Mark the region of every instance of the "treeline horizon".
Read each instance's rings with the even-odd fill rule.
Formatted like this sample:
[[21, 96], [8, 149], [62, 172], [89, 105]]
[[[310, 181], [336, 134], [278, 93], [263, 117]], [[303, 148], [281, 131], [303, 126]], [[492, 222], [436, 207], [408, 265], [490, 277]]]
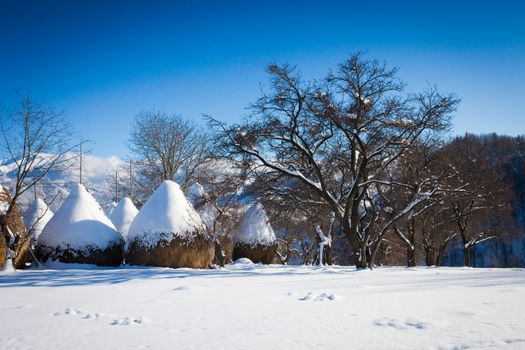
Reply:
[[[224, 254], [217, 261], [221, 266], [232, 258], [226, 253], [231, 243], [230, 234], [239, 223], [246, 202], [261, 201], [278, 236], [275, 262], [311, 264], [352, 264], [359, 268], [372, 268], [377, 265], [438, 266], [448, 262], [451, 250], [462, 250], [463, 265], [472, 267], [483, 246], [492, 241], [511, 245], [523, 238], [525, 201], [525, 149], [523, 136], [499, 136], [495, 134], [451, 136], [452, 120], [460, 101], [456, 94], [440, 92], [434, 85], [418, 93], [409, 92], [397, 75], [398, 69], [357, 52], [318, 80], [305, 80], [295, 66], [274, 64], [268, 65], [269, 86], [249, 107], [249, 115], [239, 123], [226, 123], [208, 116], [206, 129], [181, 115], [148, 109], [135, 116], [127, 144], [132, 155], [131, 163], [126, 162], [119, 173], [108, 180], [116, 197], [128, 194], [139, 207], [164, 180], [173, 180], [179, 183], [197, 211], [208, 214], [208, 227], [215, 238], [216, 248]], [[50, 172], [60, 170], [60, 157], [73, 150], [69, 125], [55, 112], [27, 98], [10, 112], [1, 116], [5, 157], [19, 163], [19, 175], [13, 190], [13, 202]], [[507, 256], [516, 252], [502, 249], [501, 266], [523, 265], [525, 258]], [[51, 162], [35, 165], [33, 160], [43, 153], [57, 154]], [[23, 131], [32, 138], [14, 138], [13, 130]], [[59, 136], [53, 144], [46, 143], [46, 135]], [[44, 175], [35, 179], [34, 172]]]

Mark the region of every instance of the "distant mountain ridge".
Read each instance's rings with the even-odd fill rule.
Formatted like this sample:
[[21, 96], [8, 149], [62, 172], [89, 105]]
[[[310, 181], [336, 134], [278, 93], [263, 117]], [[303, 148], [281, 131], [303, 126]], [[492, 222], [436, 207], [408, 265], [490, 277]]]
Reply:
[[[114, 175], [120, 168], [123, 163], [121, 159], [115, 156], [105, 157], [101, 157], [94, 155], [83, 155], [82, 166], [82, 182], [99, 203], [103, 207], [112, 202], [112, 193], [110, 185], [110, 177]], [[78, 159], [74, 159], [66, 171], [59, 173], [55, 172], [47, 174], [35, 188], [25, 193], [20, 200], [19, 205], [25, 210], [37, 195], [43, 197], [53, 210], [57, 209], [69, 193], [69, 188], [71, 184], [78, 183], [80, 178], [80, 164]], [[2, 160], [0, 167], [0, 184], [8, 188], [12, 191], [16, 177], [16, 163]], [[41, 155], [45, 157], [50, 155]]]

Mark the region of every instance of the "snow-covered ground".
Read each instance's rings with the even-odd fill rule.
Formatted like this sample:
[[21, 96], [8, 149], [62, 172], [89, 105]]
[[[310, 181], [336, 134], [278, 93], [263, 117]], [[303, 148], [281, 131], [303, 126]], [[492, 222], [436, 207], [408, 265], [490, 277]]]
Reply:
[[351, 267], [266, 266], [249, 264], [235, 264], [216, 270], [123, 267], [116, 269], [104, 269], [78, 265], [73, 269], [38, 269], [0, 273], [0, 349], [310, 349], [525, 349], [525, 269], [408, 268], [379, 268], [373, 271], [357, 271]]

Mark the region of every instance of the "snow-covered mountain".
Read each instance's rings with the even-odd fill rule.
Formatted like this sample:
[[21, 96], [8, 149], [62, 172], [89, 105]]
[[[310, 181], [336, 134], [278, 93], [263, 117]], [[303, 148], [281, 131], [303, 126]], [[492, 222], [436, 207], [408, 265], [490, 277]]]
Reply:
[[[82, 181], [85, 186], [102, 206], [109, 204], [113, 199], [113, 194], [111, 190], [111, 178], [120, 167], [123, 161], [115, 156], [105, 158], [93, 155], [84, 155], [82, 165]], [[35, 189], [24, 193], [20, 201], [20, 205], [22, 209], [26, 209], [34, 199], [36, 195], [42, 196], [51, 209], [55, 211], [60, 205], [69, 193], [69, 186], [79, 182], [80, 167], [78, 159], [74, 159], [66, 171], [59, 173], [50, 173], [45, 176]], [[16, 163], [3, 161], [0, 166], [0, 184], [4, 185], [12, 191], [16, 175]], [[44, 158], [49, 155], [43, 155]]]

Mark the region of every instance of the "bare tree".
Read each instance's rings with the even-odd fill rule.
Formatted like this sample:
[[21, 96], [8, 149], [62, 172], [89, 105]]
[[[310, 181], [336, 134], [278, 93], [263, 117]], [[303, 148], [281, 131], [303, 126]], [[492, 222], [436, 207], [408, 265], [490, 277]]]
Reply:
[[442, 200], [424, 212], [419, 215], [418, 219], [421, 230], [423, 250], [424, 250], [425, 262], [427, 266], [441, 266], [445, 252], [450, 243], [457, 235], [457, 230], [455, 230], [454, 222], [449, 209], [445, 204], [445, 200]]
[[[457, 175], [450, 172], [447, 167], [443, 167], [438, 164], [441, 160], [439, 157], [441, 144], [439, 134], [433, 136], [429, 135], [424, 143], [416, 143], [399, 158], [392, 176], [391, 185], [386, 193], [380, 189], [378, 193], [382, 196], [384, 203], [393, 208], [392, 212], [397, 212], [416, 200], [422, 193], [426, 194], [425, 199], [415, 206], [411, 212], [392, 226], [393, 231], [406, 247], [407, 266], [416, 266], [416, 252], [420, 246], [424, 245], [424, 231], [427, 235], [427, 245], [434, 241], [430, 239], [430, 233], [434, 233], [436, 227], [427, 227], [437, 225], [436, 221], [429, 221], [430, 218], [437, 218], [431, 215], [425, 216], [426, 212], [439, 205], [447, 196], [454, 195], [465, 190], [463, 185], [456, 183], [457, 187], [451, 187], [455, 184], [449, 180]], [[426, 249], [431, 249], [430, 244]]]
[[443, 150], [445, 160], [456, 176], [449, 178], [454, 186], [463, 186], [466, 191], [459, 192], [452, 196], [447, 196], [446, 202], [456, 227], [456, 231], [462, 241], [464, 252], [464, 262], [466, 266], [472, 266], [472, 253], [475, 246], [492, 239], [510, 233], [507, 225], [511, 215], [510, 203], [513, 198], [513, 194], [508, 184], [500, 176], [487, 158], [483, 157], [481, 144], [478, 138], [468, 135], [463, 138], [457, 138], [447, 145]]
[[329, 207], [321, 201], [300, 181], [283, 176], [276, 178], [271, 173], [255, 172], [255, 180], [249, 189], [249, 194], [258, 197], [268, 211], [272, 226], [278, 232], [283, 232], [280, 238], [282, 242], [281, 247], [287, 250], [278, 252], [281, 256], [289, 258], [291, 254], [298, 255], [303, 263], [310, 264], [317, 263], [321, 265], [333, 263], [331, 251], [334, 227], [334, 216]]
[[194, 207], [201, 215], [207, 224], [215, 240], [215, 262], [222, 267], [232, 259], [233, 245], [230, 234], [236, 227], [240, 221], [242, 214], [241, 206], [239, 200], [246, 178], [237, 164], [232, 160], [210, 157], [206, 162], [202, 163], [200, 169], [195, 173], [194, 180], [196, 181], [195, 185], [201, 186], [202, 192], [194, 201]]
[[427, 131], [448, 128], [450, 116], [459, 102], [454, 95], [442, 94], [433, 88], [416, 95], [404, 93], [404, 86], [396, 76], [397, 71], [377, 61], [365, 59], [360, 54], [356, 54], [339, 66], [336, 72], [330, 74], [320, 82], [304, 82], [300, 74], [289, 66], [270, 65], [268, 69], [271, 79], [271, 90], [251, 106], [252, 117], [241, 124], [229, 126], [222, 124], [225, 150], [233, 157], [239, 157], [251, 163], [253, 167], [262, 167], [275, 176], [285, 176], [302, 182], [315, 197], [329, 207], [353, 249], [355, 263], [358, 268], [372, 267], [384, 235], [396, 221], [410, 213], [420, 202], [426, 200], [427, 193], [422, 193], [413, 201], [386, 220], [382, 214], [384, 207], [377, 196], [377, 188], [384, 185], [391, 185], [387, 177], [388, 171], [409, 146], [423, 137]]
[[[62, 114], [49, 107], [34, 101], [30, 95], [24, 96], [20, 95], [18, 104], [0, 116], [0, 131], [2, 135], [1, 145], [6, 163], [14, 164], [15, 179], [12, 188], [12, 198], [5, 214], [0, 222], [3, 235], [7, 235], [10, 230], [7, 220], [17, 205], [21, 196], [32, 188], [50, 174], [63, 172], [73, 164], [72, 159], [78, 155], [71, 152], [76, 146], [71, 144], [71, 124], [63, 118]], [[16, 232], [17, 239], [14, 247], [15, 255], [15, 261], [19, 261], [18, 257], [29, 246], [29, 235], [25, 232]], [[26, 261], [21, 261], [14, 267], [23, 267]]]
[[150, 194], [165, 180], [176, 180], [184, 190], [191, 184], [196, 170], [205, 157], [207, 140], [206, 134], [198, 131], [196, 125], [188, 119], [172, 114], [156, 111], [146, 111], [138, 114], [133, 122], [128, 144], [131, 151], [137, 158], [134, 163], [135, 167], [135, 176], [136, 192], [141, 192], [146, 196]]

